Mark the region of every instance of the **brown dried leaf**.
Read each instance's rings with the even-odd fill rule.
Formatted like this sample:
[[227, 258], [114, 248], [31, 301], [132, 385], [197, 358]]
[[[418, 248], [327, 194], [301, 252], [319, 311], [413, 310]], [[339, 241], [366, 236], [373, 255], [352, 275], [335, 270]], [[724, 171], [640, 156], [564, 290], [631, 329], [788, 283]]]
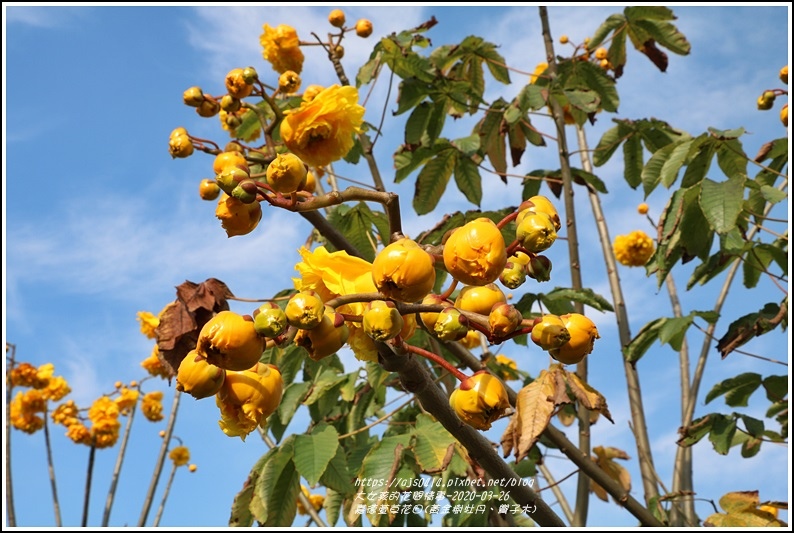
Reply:
[[739, 491], [727, 493], [720, 498], [719, 504], [722, 509], [728, 513], [734, 513], [756, 508], [760, 503], [758, 490], [752, 491]]
[[555, 405], [552, 399], [555, 395], [555, 380], [553, 375], [543, 369], [537, 379], [519, 391], [516, 401], [516, 412], [502, 437], [502, 445], [507, 455], [515, 448], [516, 462], [524, 458], [546, 428], [555, 409]]
[[[615, 462], [614, 459], [629, 459], [628, 455], [625, 451], [611, 447], [595, 446], [592, 451], [597, 455], [593, 459], [596, 464], [611, 478], [619, 483], [623, 490], [627, 492], [631, 491], [631, 480], [629, 472], [621, 465]], [[607, 501], [606, 492], [603, 488], [596, 484], [591, 482], [591, 491], [595, 493], [600, 499]]]
[[155, 332], [160, 355], [166, 367], [170, 367], [172, 375], [176, 375], [176, 370], [184, 357], [189, 351], [195, 348], [200, 330], [216, 313], [229, 309], [227, 298], [235, 296], [223, 282], [214, 278], [209, 278], [205, 282], [197, 284], [188, 280], [176, 287], [177, 299], [166, 307], [160, 314], [160, 323]]
[[658, 48], [655, 43], [655, 40], [649, 39], [640, 47], [639, 51], [645, 54], [651, 61], [661, 72], [665, 72], [669, 63], [667, 54]]
[[605, 489], [596, 483], [591, 479], [590, 482], [590, 491], [596, 495], [600, 499], [605, 502], [608, 502], [608, 494]]
[[597, 411], [607, 418], [610, 422], [614, 423], [610, 413], [605, 399], [603, 395], [583, 381], [579, 376], [574, 373], [563, 370], [566, 375], [568, 385], [575, 398], [587, 409], [593, 411]]

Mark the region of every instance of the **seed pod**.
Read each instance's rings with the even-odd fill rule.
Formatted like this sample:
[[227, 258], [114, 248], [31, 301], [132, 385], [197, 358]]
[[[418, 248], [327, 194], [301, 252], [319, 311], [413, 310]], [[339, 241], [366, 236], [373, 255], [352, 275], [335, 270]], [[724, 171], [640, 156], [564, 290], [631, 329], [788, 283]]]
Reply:
[[[453, 303], [446, 299], [442, 299], [439, 295], [431, 293], [424, 297], [421, 304], [432, 305], [440, 305], [445, 307], [449, 307], [453, 306]], [[420, 318], [427, 329], [432, 332], [438, 318], [439, 312], [424, 312], [420, 314]]]
[[462, 339], [467, 335], [469, 328], [465, 325], [463, 316], [459, 310], [454, 307], [447, 307], [440, 312], [434, 326], [433, 331], [438, 338], [445, 341], [456, 341]]
[[512, 333], [518, 328], [523, 318], [521, 312], [516, 309], [513, 305], [504, 303], [494, 305], [489, 315], [489, 324], [492, 334], [498, 337], [503, 337]]
[[468, 311], [488, 316], [495, 304], [506, 303], [507, 299], [499, 287], [495, 283], [491, 283], [481, 286], [464, 286], [460, 291], [455, 301], [455, 307], [463, 311]]
[[542, 255], [536, 255], [531, 259], [526, 268], [527, 274], [532, 278], [539, 282], [549, 281], [552, 267], [551, 261], [546, 257]]

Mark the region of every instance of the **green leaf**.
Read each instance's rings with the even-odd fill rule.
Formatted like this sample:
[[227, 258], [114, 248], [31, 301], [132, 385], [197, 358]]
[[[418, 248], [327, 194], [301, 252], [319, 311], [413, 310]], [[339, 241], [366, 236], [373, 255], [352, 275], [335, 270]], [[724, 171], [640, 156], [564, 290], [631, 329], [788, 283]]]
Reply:
[[572, 107], [578, 108], [587, 113], [593, 113], [597, 111], [600, 103], [600, 98], [596, 92], [588, 89], [565, 89], [564, 93]]
[[651, 36], [658, 44], [679, 55], [688, 55], [692, 47], [684, 35], [674, 25], [667, 22], [648, 20], [634, 20], [634, 26], [641, 28]]
[[778, 188], [766, 185], [761, 185], [760, 190], [761, 194], [766, 201], [772, 204], [776, 204], [789, 197], [787, 193], [778, 189]]
[[663, 21], [672, 20], [676, 18], [673, 13], [673, 11], [666, 7], [660, 6], [650, 6], [643, 5], [639, 6], [632, 6], [624, 8], [624, 13], [627, 19], [631, 21], [644, 20], [659, 20]]
[[761, 375], [754, 373], [744, 373], [732, 378], [729, 378], [717, 384], [710, 390], [705, 399], [705, 403], [708, 404], [714, 399], [720, 396], [725, 395], [726, 404], [732, 407], [747, 406], [749, 397], [762, 384]]
[[760, 450], [763, 441], [759, 438], [747, 437], [745, 441], [742, 443], [741, 454], [742, 458], [750, 458], [755, 456]]
[[344, 498], [343, 494], [333, 489], [327, 487], [326, 490], [325, 500], [323, 505], [326, 515], [327, 522], [330, 527], [336, 526], [342, 509]]
[[326, 367], [313, 382], [309, 395], [303, 402], [306, 405], [312, 405], [326, 392], [332, 388], [346, 380], [346, 376], [340, 375], [334, 370]]
[[[359, 489], [364, 495], [368, 505], [376, 505], [387, 504], [391, 486], [396, 476], [403, 459], [403, 451], [408, 446], [411, 436], [407, 434], [395, 436], [386, 437], [372, 448], [362, 461], [361, 468], [358, 474], [358, 479], [364, 481]], [[367, 513], [368, 517], [373, 523], [377, 523], [378, 517], [375, 513]]]
[[701, 182], [705, 177], [710, 167], [715, 151], [715, 146], [712, 138], [704, 134], [693, 140], [692, 147], [695, 149], [694, 153], [690, 150], [690, 158], [683, 176], [681, 186], [683, 188], [687, 188]]
[[592, 289], [586, 288], [582, 289], [562, 288], [558, 287], [551, 291], [547, 295], [547, 301], [561, 300], [568, 300], [574, 302], [578, 302], [591, 307], [596, 310], [601, 312], [608, 311], [614, 311], [614, 309], [608, 300], [599, 294], [595, 293]]
[[518, 124], [525, 137], [528, 142], [535, 146], [544, 147], [546, 143], [543, 137], [532, 125], [528, 115], [525, 115], [524, 119]]
[[526, 84], [519, 93], [516, 99], [520, 109], [524, 114], [531, 110], [539, 110], [547, 105], [544, 89], [536, 84]]
[[609, 129], [603, 134], [596, 147], [593, 154], [593, 163], [596, 167], [604, 165], [608, 161], [624, 140], [628, 137], [631, 132], [622, 122], [617, 125]]
[[359, 68], [356, 77], [356, 87], [358, 88], [369, 83], [377, 74], [383, 64], [381, 58], [382, 54], [378, 45], [376, 46], [367, 62]]
[[281, 401], [277, 410], [278, 417], [282, 424], [287, 425], [294, 415], [301, 401], [304, 397], [311, 384], [304, 382], [295, 382], [289, 384], [284, 390]]
[[455, 158], [455, 167], [454, 174], [457, 187], [469, 201], [479, 207], [482, 199], [482, 192], [481, 179], [477, 165], [468, 157], [459, 156]]
[[723, 455], [727, 455], [731, 445], [733, 437], [736, 431], [736, 420], [731, 417], [719, 414], [714, 414], [711, 431], [709, 435], [709, 439], [717, 452]]
[[600, 99], [600, 106], [604, 111], [613, 112], [617, 112], [619, 104], [619, 99], [614, 80], [607, 75], [601, 67], [589, 62], [577, 61], [574, 66], [578, 77], [583, 83], [583, 85], [591, 89], [597, 93]]
[[731, 323], [726, 334], [721, 337], [717, 344], [717, 348], [724, 359], [728, 354], [754, 337], [766, 333], [776, 326], [769, 321], [778, 314], [781, 307], [773, 303], [768, 303], [758, 312], [745, 315], [736, 320]]
[[429, 89], [427, 84], [411, 78], [403, 80], [399, 86], [397, 101], [398, 107], [394, 114], [395, 116], [403, 113], [410, 109], [412, 109], [421, 102], [428, 96]]
[[624, 178], [628, 184], [633, 189], [635, 189], [643, 182], [641, 177], [644, 164], [643, 159], [643, 149], [640, 137], [636, 135], [631, 135], [625, 142], [623, 146], [624, 162]]
[[468, 136], [456, 139], [450, 142], [452, 145], [463, 153], [468, 159], [477, 154], [480, 148], [480, 136], [475, 133]]
[[509, 72], [505, 65], [506, 65], [505, 60], [495, 49], [494, 45], [490, 43], [483, 43], [486, 45], [490, 45], [490, 47], [486, 46], [481, 47], [477, 50], [477, 54], [486, 60], [486, 64], [492, 76], [498, 81], [505, 84], [510, 84]]
[[287, 439], [276, 451], [265, 465], [262, 474], [256, 482], [255, 492], [260, 498], [263, 504], [266, 518], [256, 517], [266, 527], [290, 527], [297, 512], [297, 497], [300, 490], [300, 478], [293, 462], [293, 449], [291, 440]]
[[774, 247], [763, 244], [759, 244], [752, 247], [746, 255], [743, 265], [743, 283], [746, 288], [755, 288], [760, 280], [762, 274], [767, 271], [773, 259], [773, 253], [776, 251], [784, 252]]
[[355, 491], [352, 481], [352, 477], [349, 472], [347, 459], [344, 450], [343, 446], [338, 446], [335, 454], [328, 464], [320, 479], [321, 484], [343, 495], [352, 495]]
[[445, 190], [454, 168], [458, 152], [452, 148], [441, 152], [427, 163], [420, 172], [415, 183], [415, 192], [413, 202], [414, 211], [419, 215], [430, 213], [435, 209]]
[[428, 415], [421, 414], [416, 418], [415, 441], [413, 448], [416, 459], [423, 472], [429, 474], [441, 472], [446, 468], [451, 460], [456, 440], [442, 425], [431, 419]]
[[613, 14], [608, 17], [597, 29], [591, 38], [589, 44], [589, 48], [593, 49], [599, 46], [613, 30], [615, 30], [626, 24], [626, 17], [622, 14]]
[[405, 147], [401, 147], [394, 153], [395, 183], [399, 183], [411, 174], [415, 170], [428, 161], [436, 152], [435, 148], [420, 147], [415, 150], [410, 150]]
[[[234, 129], [235, 137], [239, 139], [248, 139], [253, 136], [256, 131], [260, 129], [260, 135], [263, 126], [260, 121], [256, 112], [250, 109], [242, 114], [241, 122], [239, 126]], [[267, 121], [272, 120], [275, 116], [269, 104], [265, 101], [262, 101], [256, 104], [256, 106]]]
[[229, 527], [249, 527], [253, 525], [253, 521], [260, 518], [262, 509], [259, 500], [254, 491], [257, 480], [261, 474], [265, 464], [275, 453], [275, 449], [271, 449], [257, 460], [243, 485], [243, 489], [235, 496], [232, 507], [229, 523]]
[[641, 174], [641, 176], [646, 199], [653, 190], [657, 187], [661, 180], [661, 173], [664, 166], [676, 146], [673, 144], [668, 144], [654, 153], [645, 165]]
[[788, 377], [781, 375], [767, 376], [763, 381], [763, 384], [768, 400], [772, 402], [781, 402], [788, 394]]
[[675, 145], [661, 168], [659, 178], [663, 186], [669, 189], [676, 180], [679, 171], [688, 155], [692, 143], [692, 139], [688, 139]]
[[729, 231], [736, 226], [737, 220], [742, 209], [745, 177], [741, 176], [736, 178], [732, 178], [720, 183], [705, 178], [701, 184], [700, 205], [704, 215], [708, 221], [711, 228], [718, 233], [723, 234]]
[[294, 449], [294, 463], [299, 473], [307, 480], [310, 485], [316, 485], [329, 463], [336, 453], [338, 445], [338, 434], [332, 426], [316, 426], [310, 435], [296, 435]]
[[574, 183], [582, 185], [587, 184], [595, 190], [603, 194], [607, 194], [608, 192], [604, 182], [596, 175], [578, 168], [570, 168]]
[[683, 203], [683, 214], [680, 223], [676, 229], [680, 237], [680, 244], [686, 258], [697, 257], [704, 261], [708, 258], [712, 245], [714, 234], [703, 214], [698, 201], [700, 187], [696, 185], [685, 192]]
[[680, 351], [688, 328], [693, 323], [693, 316], [668, 318], [660, 328], [658, 336], [661, 344], [668, 343], [676, 351]]
[[637, 362], [658, 339], [660, 331], [667, 319], [665, 318], [660, 318], [652, 321], [643, 326], [634, 338], [623, 349], [623, 354], [626, 361], [632, 363]]
[[427, 122], [426, 130], [430, 143], [434, 143], [439, 137], [443, 128], [447, 116], [447, 112], [449, 104], [449, 99], [445, 97], [439, 97], [434, 99], [433, 105], [430, 112]]
[[409, 145], [416, 145], [421, 144], [423, 135], [425, 135], [430, 114], [431, 106], [430, 102], [425, 101], [417, 105], [414, 109], [406, 122], [405, 131], [405, 143]]
[[530, 198], [539, 194], [541, 185], [543, 181], [539, 179], [531, 179], [531, 175], [527, 174], [523, 181], [522, 196], [522, 201], [526, 200]]
[[741, 414], [737, 416], [743, 420], [746, 431], [750, 436], [755, 437], [759, 437], [763, 436], [765, 429], [763, 421], [746, 415]]
[[679, 429], [681, 436], [678, 442], [680, 446], [690, 447], [700, 441], [705, 435], [709, 434], [712, 429], [714, 422], [717, 417], [723, 417], [723, 415], [712, 413], [692, 421], [692, 422], [688, 427]]
[[740, 142], [736, 139], [730, 139], [719, 143], [717, 150], [717, 159], [718, 165], [722, 171], [727, 177], [732, 178], [747, 175], [747, 168], [748, 160], [743, 150]]

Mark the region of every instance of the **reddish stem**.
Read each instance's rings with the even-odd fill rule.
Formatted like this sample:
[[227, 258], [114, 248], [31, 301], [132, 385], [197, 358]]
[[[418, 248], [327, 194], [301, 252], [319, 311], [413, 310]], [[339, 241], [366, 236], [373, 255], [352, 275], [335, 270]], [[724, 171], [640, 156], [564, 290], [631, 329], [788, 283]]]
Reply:
[[510, 222], [516, 219], [520, 211], [516, 211], [512, 213], [503, 218], [501, 221], [496, 224], [497, 228], [500, 229], [500, 230]]
[[440, 356], [427, 350], [403, 342], [402, 347], [408, 351], [415, 354], [426, 358], [440, 365], [448, 371], [462, 383], [470, 378], [453, 366], [447, 361]]
[[441, 300], [445, 300], [449, 299], [449, 298], [454, 291], [458, 283], [457, 279], [453, 278], [451, 283], [449, 287], [439, 296]]

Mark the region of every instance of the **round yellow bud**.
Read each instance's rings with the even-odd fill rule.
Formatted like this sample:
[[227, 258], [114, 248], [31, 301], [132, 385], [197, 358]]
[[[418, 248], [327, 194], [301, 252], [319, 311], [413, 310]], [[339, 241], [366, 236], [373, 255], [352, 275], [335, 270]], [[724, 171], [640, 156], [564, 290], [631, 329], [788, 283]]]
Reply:
[[176, 378], [177, 383], [176, 388], [178, 391], [185, 392], [197, 399], [205, 398], [216, 394], [222, 386], [225, 376], [225, 370], [209, 363], [206, 358], [198, 354], [195, 350], [191, 350], [183, 359], [179, 366]]
[[298, 91], [302, 81], [300, 77], [296, 72], [289, 70], [281, 74], [278, 79], [279, 89], [282, 93], [294, 93]]
[[340, 9], [335, 9], [330, 12], [328, 17], [329, 23], [333, 26], [338, 28], [342, 28], [345, 24], [346, 20], [344, 12]]
[[360, 37], [365, 38], [370, 36], [373, 32], [373, 28], [372, 24], [369, 20], [365, 19], [361, 19], [357, 21], [355, 28], [356, 34]]
[[470, 222], [452, 231], [444, 244], [443, 255], [444, 263], [447, 270], [455, 279], [467, 285], [476, 285], [481, 286], [496, 281], [503, 271], [507, 261], [505, 242], [499, 229], [493, 221], [483, 217]]
[[203, 356], [209, 364], [228, 370], [242, 370], [249, 369], [258, 362], [264, 350], [265, 344], [264, 339], [258, 336], [254, 328], [253, 320], [247, 320], [242, 316], [230, 311], [221, 311], [206, 323], [201, 329], [196, 347], [196, 354]]
[[283, 154], [278, 154], [268, 167], [266, 173], [267, 183], [271, 186], [274, 191], [286, 194], [295, 192], [304, 184], [307, 177], [307, 167], [299, 157], [291, 153], [285, 153]]
[[594, 345], [595, 339], [600, 338], [596, 326], [590, 319], [583, 315], [576, 313], [573, 313], [560, 316], [564, 324], [570, 335], [569, 341], [557, 348], [549, 350], [549, 354], [558, 361], [564, 364], [575, 364], [581, 361], [584, 357], [592, 352]]
[[559, 42], [562, 44], [567, 44], [569, 41], [569, 39], [567, 35], [562, 35], [561, 37], [560, 35]]
[[640, 215], [644, 215], [648, 213], [649, 209], [649, 208], [648, 204], [643, 202], [638, 205], [637, 210]]
[[603, 60], [607, 58], [608, 53], [606, 49], [602, 47], [599, 47], [595, 52], [595, 58], [599, 60]]
[[492, 423], [503, 415], [506, 410], [510, 408], [508, 396], [504, 386], [499, 379], [484, 371], [480, 371], [461, 383], [460, 387], [453, 392], [449, 400], [451, 406], [463, 421], [476, 429], [483, 430], [490, 429]]
[[199, 194], [202, 199], [208, 201], [212, 201], [216, 200], [219, 196], [221, 190], [217, 183], [213, 180], [206, 178], [202, 179], [199, 185]]
[[220, 197], [216, 210], [216, 216], [221, 222], [222, 227], [226, 232], [228, 237], [245, 235], [253, 231], [261, 220], [262, 212], [259, 202], [246, 203], [225, 193]]
[[373, 281], [378, 290], [387, 297], [403, 302], [412, 303], [422, 299], [433, 289], [436, 277], [433, 258], [415, 242], [408, 238], [402, 238], [384, 248], [376, 257], [372, 266], [372, 275]]
[[225, 85], [229, 95], [235, 98], [240, 99], [247, 97], [253, 92], [253, 85], [246, 82], [245, 78], [243, 75], [243, 69], [237, 68], [228, 73], [225, 79]]
[[783, 67], [782, 67], [779, 72], [779, 76], [781, 80], [784, 84], [788, 85], [788, 67], [787, 65]]
[[494, 283], [490, 283], [482, 286], [464, 286], [460, 291], [455, 301], [455, 307], [461, 310], [480, 314], [481, 315], [488, 316], [495, 304], [507, 303], [506, 297], [499, 287]]

